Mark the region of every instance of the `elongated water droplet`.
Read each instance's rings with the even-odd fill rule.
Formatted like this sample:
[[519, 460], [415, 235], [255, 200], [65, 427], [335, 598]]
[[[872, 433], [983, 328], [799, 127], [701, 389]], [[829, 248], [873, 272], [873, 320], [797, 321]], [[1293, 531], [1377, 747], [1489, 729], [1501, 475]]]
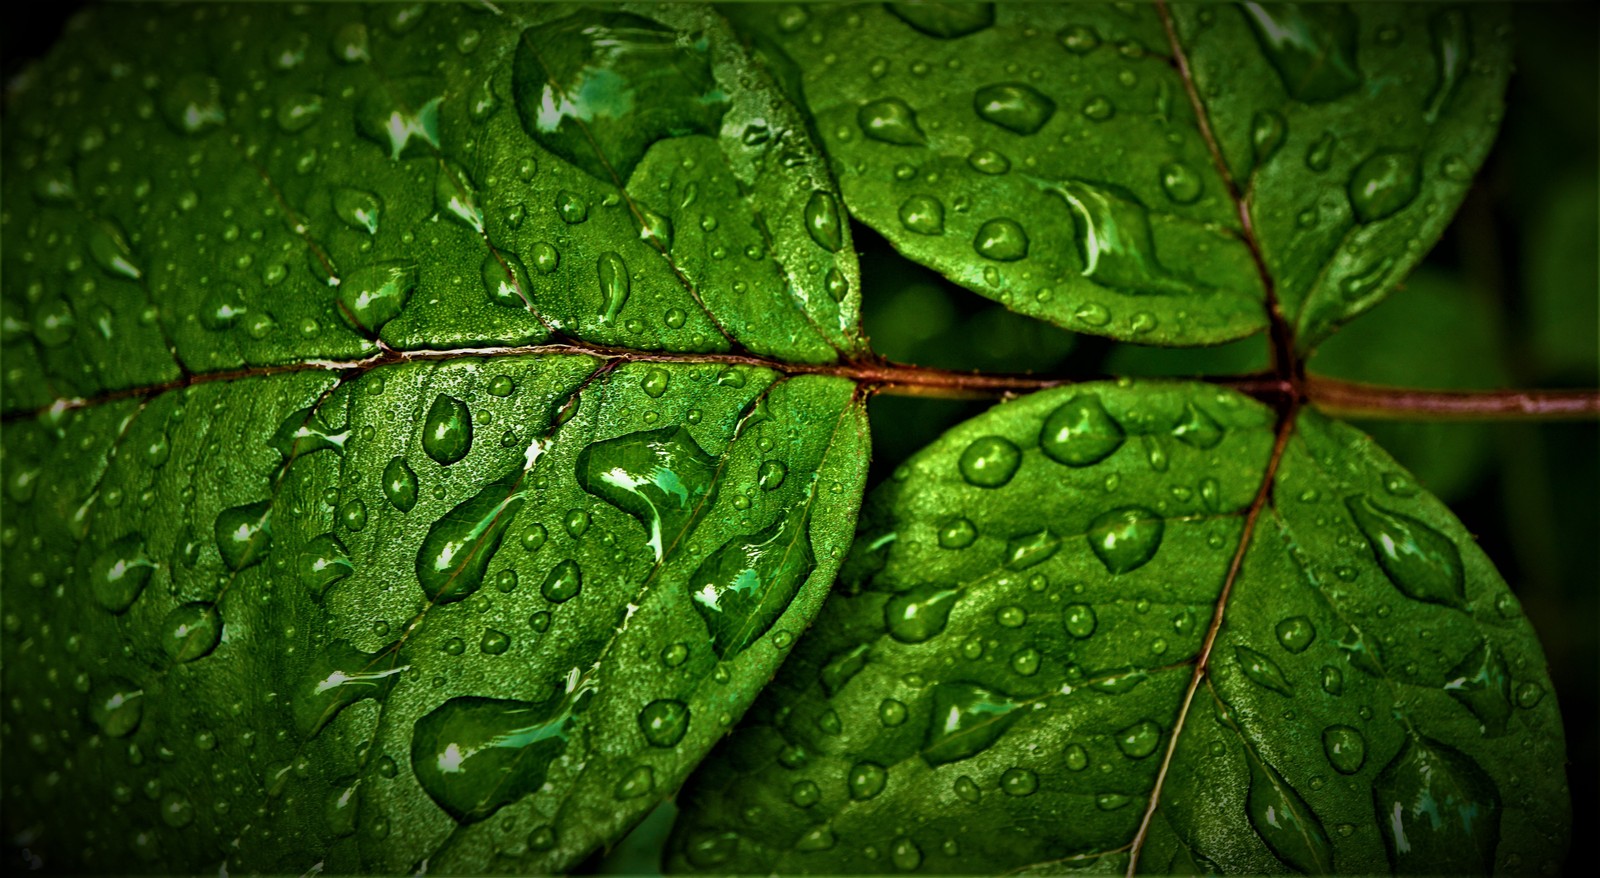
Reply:
[[1247, 3], [1242, 7], [1269, 61], [1277, 72], [1285, 89], [1292, 98], [1305, 103], [1326, 102], [1348, 94], [1361, 86], [1361, 75], [1356, 62], [1358, 23], [1353, 11], [1341, 6], [1305, 6], [1286, 4]]
[[126, 737], [136, 730], [142, 718], [144, 691], [132, 682], [118, 676], [107, 680], [94, 687], [89, 696], [89, 714], [92, 721], [107, 735], [113, 737]]
[[597, 273], [601, 298], [601, 323], [609, 323], [615, 321], [626, 303], [630, 293], [631, 281], [626, 264], [620, 255], [608, 250], [597, 258]]
[[141, 268], [135, 262], [125, 236], [121, 229], [107, 219], [91, 224], [87, 234], [87, 247], [92, 260], [106, 272], [112, 276], [135, 280], [140, 279], [143, 275]]
[[1281, 114], [1271, 110], [1263, 110], [1256, 112], [1252, 118], [1251, 135], [1252, 153], [1255, 165], [1259, 167], [1272, 157], [1287, 137], [1287, 125]]
[[804, 208], [804, 220], [807, 231], [817, 245], [830, 252], [838, 252], [843, 246], [843, 228], [837, 200], [833, 194], [819, 190], [812, 193]]
[[382, 210], [382, 202], [375, 194], [361, 189], [343, 187], [334, 190], [332, 197], [335, 214], [339, 219], [352, 228], [375, 235], [377, 231]]
[[394, 645], [370, 654], [357, 649], [346, 640], [338, 640], [312, 652], [311, 663], [301, 675], [290, 697], [296, 729], [303, 738], [313, 738], [346, 707], [368, 698], [383, 699], [407, 667], [400, 664], [398, 646]]
[[285, 416], [268, 444], [287, 459], [297, 459], [319, 451], [332, 450], [342, 455], [350, 434], [349, 428], [332, 429], [323, 423], [315, 407], [307, 407]]
[[458, 462], [466, 456], [471, 446], [473, 435], [473, 425], [470, 409], [462, 400], [440, 393], [433, 399], [425, 418], [422, 430], [422, 446], [425, 453], [436, 462], [445, 466]]
[[1186, 404], [1182, 417], [1172, 432], [1175, 437], [1189, 446], [1203, 450], [1213, 448], [1221, 442], [1224, 437], [1224, 431], [1220, 423], [1204, 410], [1191, 402]]
[[683, 545], [702, 516], [713, 506], [716, 493], [717, 462], [704, 452], [686, 429], [681, 426], [638, 432], [590, 444], [577, 458], [577, 481], [585, 491], [637, 518], [644, 527], [656, 559], [661, 560], [669, 549]]
[[1247, 814], [1251, 824], [1270, 850], [1281, 860], [1298, 871], [1313, 874], [1330, 874], [1334, 872], [1333, 849], [1321, 822], [1304, 800], [1273, 767], [1261, 759], [1248, 745], [1245, 750], [1250, 768], [1250, 785], [1246, 803]]
[[449, 603], [469, 597], [481, 586], [489, 563], [525, 498], [520, 485], [523, 472], [517, 469], [490, 483], [470, 498], [457, 505], [432, 525], [422, 542], [416, 558], [417, 577], [425, 598], [436, 603]]
[[157, 565], [145, 557], [144, 541], [137, 534], [130, 534], [113, 542], [100, 552], [88, 569], [88, 577], [92, 594], [99, 605], [108, 611], [119, 614], [127, 610], [140, 595]]
[[1374, 778], [1373, 795], [1377, 821], [1385, 841], [1391, 868], [1398, 873], [1461, 874], [1492, 874], [1500, 835], [1501, 798], [1494, 782], [1471, 757], [1439, 741], [1409, 733], [1397, 756]]
[[1464, 609], [1466, 601], [1463, 568], [1458, 548], [1448, 537], [1415, 518], [1376, 506], [1364, 494], [1347, 498], [1346, 504], [1356, 524], [1370, 545], [1379, 565], [1399, 590], [1414, 599]]
[[1136, 688], [1149, 678], [1149, 674], [1141, 668], [1123, 668], [1101, 672], [1085, 684], [1097, 692], [1114, 695], [1124, 694]]
[[604, 10], [584, 10], [522, 31], [513, 61], [512, 94], [524, 130], [542, 146], [609, 185], [625, 183], [652, 144], [670, 137], [693, 135], [717, 136], [730, 100], [713, 75], [707, 41], [682, 40], [674, 29], [637, 14]]
[[1265, 655], [1242, 645], [1237, 645], [1234, 652], [1235, 658], [1246, 677], [1257, 684], [1286, 696], [1292, 695], [1292, 688], [1279, 666]]
[[214, 521], [213, 533], [222, 561], [232, 571], [242, 570], [264, 559], [271, 549], [271, 501], [266, 500], [223, 509]]
[[935, 686], [932, 693], [931, 714], [921, 753], [924, 760], [933, 767], [971, 757], [989, 748], [1022, 716], [1020, 703], [1004, 695], [970, 682], [945, 682]]
[[223, 621], [214, 603], [192, 602], [178, 606], [167, 614], [161, 626], [162, 645], [169, 657], [177, 664], [196, 660], [210, 654], [220, 642], [223, 628]]
[[767, 632], [785, 610], [816, 564], [808, 532], [809, 504], [789, 508], [769, 527], [753, 535], [733, 538], [707, 557], [696, 570], [689, 582], [691, 600], [709, 628], [715, 653], [724, 658], [737, 654]]
[[1368, 157], [1352, 171], [1347, 190], [1352, 209], [1359, 222], [1368, 223], [1392, 216], [1410, 204], [1419, 193], [1421, 183], [1419, 162], [1415, 153], [1409, 151], [1381, 150]]
[[1015, 570], [1027, 569], [1052, 557], [1059, 550], [1061, 538], [1046, 528], [1033, 533], [1011, 538], [1007, 543], [1004, 563], [1006, 567]]
[[832, 656], [819, 672], [819, 681], [829, 697], [834, 696], [858, 673], [864, 668], [869, 657], [870, 648], [869, 644], [859, 644]]
[[974, 94], [973, 109], [980, 118], [1017, 134], [1028, 135], [1036, 133], [1050, 120], [1056, 109], [1055, 102], [1029, 85], [1017, 81], [981, 87]]
[[1365, 762], [1366, 750], [1365, 738], [1359, 730], [1346, 725], [1336, 724], [1323, 729], [1322, 738], [1325, 755], [1330, 765], [1342, 774], [1350, 775], [1358, 772]]
[[941, 235], [944, 230], [944, 205], [932, 195], [911, 195], [899, 207], [899, 220], [907, 230], [917, 234], [930, 236]]
[[885, 4], [888, 10], [914, 28], [927, 35], [942, 39], [952, 39], [965, 36], [991, 26], [995, 19], [995, 3], [948, 3], [930, 4], [901, 2]]
[[416, 504], [418, 497], [418, 482], [415, 474], [404, 457], [396, 454], [387, 464], [382, 475], [382, 490], [386, 499], [396, 509], [402, 512], [409, 512]]
[[1479, 720], [1486, 736], [1496, 737], [1505, 733], [1512, 710], [1510, 671], [1504, 658], [1486, 639], [1469, 652], [1446, 675], [1446, 681], [1443, 688]]
[[1045, 191], [1060, 195], [1070, 208], [1074, 221], [1075, 239], [1082, 264], [1081, 274], [1101, 285], [1134, 294], [1172, 295], [1196, 292], [1199, 286], [1195, 281], [1178, 276], [1161, 263], [1157, 254], [1147, 208], [1130, 192], [1109, 184], [1092, 184], [1084, 181], [1068, 179], [1057, 183], [1041, 184]]
[[1004, 437], [991, 435], [978, 438], [970, 443], [963, 451], [958, 461], [959, 472], [968, 483], [983, 488], [998, 488], [1008, 483], [1021, 465], [1022, 457], [1021, 450], [1013, 443]]
[[575, 718], [593, 687], [580, 683], [565, 692], [538, 703], [475, 697], [454, 697], [416, 722], [411, 749], [411, 761], [417, 780], [431, 798], [457, 821], [466, 824], [480, 821], [543, 786], [551, 764], [566, 751]]
[[1436, 66], [1436, 81], [1427, 100], [1424, 117], [1430, 124], [1436, 121], [1467, 72], [1470, 60], [1469, 30], [1464, 11], [1458, 9], [1446, 9], [1436, 13], [1430, 18], [1429, 29]]
[[489, 301], [500, 306], [515, 309], [527, 310], [532, 308], [532, 289], [526, 269], [522, 263], [513, 255], [501, 253], [489, 253], [480, 265], [480, 276]]
[[296, 568], [299, 579], [312, 596], [320, 600], [329, 587], [352, 574], [354, 567], [342, 542], [333, 533], [326, 533], [307, 542], [297, 557]]
[[1069, 466], [1080, 467], [1097, 463], [1114, 453], [1125, 441], [1125, 429], [1106, 411], [1098, 395], [1084, 394], [1072, 398], [1058, 407], [1045, 419], [1040, 435], [1039, 444], [1044, 454], [1053, 460]]
[[1027, 256], [1030, 244], [1029, 238], [1021, 225], [1012, 219], [1002, 217], [986, 221], [979, 228], [973, 240], [973, 247], [980, 256], [994, 261], [1009, 262], [1021, 260]]
[[860, 107], [857, 114], [857, 121], [864, 134], [871, 139], [890, 144], [906, 146], [918, 146], [926, 143], [926, 137], [918, 124], [915, 113], [910, 106], [900, 99], [891, 97], [869, 102]]
[[892, 637], [904, 643], [921, 643], [941, 633], [946, 626], [951, 609], [964, 592], [960, 589], [930, 585], [894, 595], [885, 605], [884, 612], [886, 627]]
[[1091, 523], [1087, 538], [1094, 553], [1112, 574], [1126, 573], [1143, 566], [1153, 559], [1161, 543], [1164, 531], [1164, 521], [1157, 513], [1143, 507], [1129, 506], [1114, 509], [1100, 515]]

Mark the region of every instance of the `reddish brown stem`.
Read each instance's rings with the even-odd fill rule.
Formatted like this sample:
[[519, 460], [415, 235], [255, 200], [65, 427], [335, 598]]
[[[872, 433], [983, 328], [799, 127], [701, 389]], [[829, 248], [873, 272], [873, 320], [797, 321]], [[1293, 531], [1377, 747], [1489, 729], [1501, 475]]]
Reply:
[[1505, 390], [1459, 391], [1428, 390], [1380, 386], [1307, 375], [1304, 384], [1304, 393], [1309, 402], [1324, 413], [1345, 417], [1404, 420], [1503, 420], [1526, 419], [1555, 420], [1586, 420], [1600, 417], [1600, 390]]

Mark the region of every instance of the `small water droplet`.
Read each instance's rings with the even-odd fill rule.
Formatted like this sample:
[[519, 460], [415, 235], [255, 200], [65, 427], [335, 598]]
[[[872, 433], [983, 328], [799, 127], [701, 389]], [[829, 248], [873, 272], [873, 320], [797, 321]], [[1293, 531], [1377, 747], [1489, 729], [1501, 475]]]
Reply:
[[931, 585], [896, 594], [884, 606], [885, 624], [892, 637], [904, 643], [923, 643], [944, 631], [950, 611], [963, 592], [959, 589]]

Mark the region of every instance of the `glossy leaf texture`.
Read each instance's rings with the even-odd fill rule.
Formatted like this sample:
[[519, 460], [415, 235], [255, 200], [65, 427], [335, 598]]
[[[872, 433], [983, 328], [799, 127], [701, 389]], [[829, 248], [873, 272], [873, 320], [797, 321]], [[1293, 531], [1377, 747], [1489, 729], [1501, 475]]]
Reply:
[[1266, 275], [1305, 349], [1392, 289], [1440, 234], [1485, 154], [1497, 124], [1509, 64], [1500, 11], [1391, 5], [1245, 6], [1175, 5], [1150, 5], [886, 4], [786, 11], [751, 6], [734, 14], [739, 27], [779, 46], [801, 68], [806, 99], [840, 178], [850, 210], [908, 256], [1009, 307], [1073, 330], [1162, 345], [1216, 344], [1263, 330]]
[[1456, 520], [1363, 434], [1311, 412], [1299, 415], [1282, 455], [1272, 499], [1258, 516], [1204, 676], [1186, 713], [1180, 708], [1275, 440], [1272, 410], [1215, 385], [1122, 382], [1060, 388], [1004, 404], [948, 432], [871, 494], [837, 595], [737, 732], [690, 781], [669, 853], [672, 868], [724, 872], [879, 872], [1122, 871], [1170, 747], [1174, 749], [1138, 864], [1141, 873], [1524, 872], [1558, 868], [1568, 823], [1561, 725], [1538, 643], [1505, 583]]
[[49, 57], [8, 85], [4, 176], [3, 743], [5, 834], [61, 872], [562, 872], [617, 838], [676, 786], [744, 711], [818, 609], [851, 540], [869, 451], [860, 394], [850, 381], [784, 369], [859, 353], [857, 270], [834, 184], [798, 108], [709, 8], [469, 7], [462, 5], [124, 6], [89, 9]]

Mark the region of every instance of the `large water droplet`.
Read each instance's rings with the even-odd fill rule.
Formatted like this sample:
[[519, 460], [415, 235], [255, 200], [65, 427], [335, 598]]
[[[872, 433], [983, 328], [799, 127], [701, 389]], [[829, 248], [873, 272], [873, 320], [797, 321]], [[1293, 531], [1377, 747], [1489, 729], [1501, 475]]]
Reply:
[[980, 256], [992, 260], [1006, 262], [1021, 260], [1027, 256], [1030, 244], [1028, 236], [1020, 224], [1008, 218], [995, 218], [987, 221], [980, 226], [974, 238], [973, 245], [975, 250]]
[[472, 414], [464, 401], [442, 393], [435, 396], [430, 406], [423, 423], [421, 444], [425, 453], [436, 462], [446, 466], [456, 463], [465, 457], [470, 449], [473, 436]]
[[103, 220], [90, 225], [87, 235], [87, 247], [93, 261], [110, 275], [138, 281], [144, 273], [135, 262], [125, 236], [121, 229], [108, 220]]
[[145, 556], [144, 542], [137, 534], [130, 534], [115, 541], [102, 550], [88, 568], [88, 577], [92, 594], [101, 607], [113, 613], [121, 613], [128, 609], [143, 591], [156, 565]]
[[640, 520], [648, 535], [647, 543], [660, 561], [672, 547], [681, 546], [702, 516], [712, 507], [716, 494], [717, 463], [695, 441], [689, 431], [680, 426], [633, 433], [589, 445], [577, 457], [577, 480], [582, 489]]
[[885, 767], [875, 762], [863, 761], [853, 765], [847, 777], [847, 787], [851, 798], [859, 801], [873, 798], [882, 792], [887, 783], [888, 773]]
[[899, 207], [899, 219], [906, 229], [916, 234], [932, 236], [942, 234], [944, 230], [944, 206], [938, 199], [930, 195], [911, 195]]
[[963, 593], [962, 589], [930, 585], [894, 595], [886, 603], [884, 609], [886, 627], [891, 636], [904, 643], [921, 643], [941, 633], [946, 626], [951, 609]]
[[387, 464], [382, 475], [382, 490], [387, 501], [396, 509], [402, 512], [409, 512], [416, 504], [418, 497], [418, 482], [415, 474], [404, 457], [396, 454]]
[[475, 697], [452, 698], [416, 722], [411, 749], [412, 765], [419, 784], [440, 807], [461, 823], [481, 822], [504, 806], [542, 788], [551, 764], [566, 750], [575, 714], [585, 702], [589, 686], [576, 685], [567, 692], [538, 703]]
[[684, 737], [690, 722], [690, 709], [684, 702], [672, 699], [658, 699], [647, 704], [640, 712], [637, 718], [642, 734], [651, 746], [662, 748], [674, 748]]
[[1058, 462], [1069, 466], [1080, 467], [1097, 463], [1115, 452], [1125, 441], [1125, 429], [1106, 411], [1098, 395], [1084, 394], [1075, 396], [1055, 409], [1045, 420], [1040, 435], [1039, 444], [1045, 455]]
[[223, 621], [214, 603], [192, 602], [178, 606], [168, 613], [161, 626], [161, 643], [169, 657], [176, 663], [193, 661], [209, 655], [222, 639]]
[[1183, 414], [1179, 422], [1172, 430], [1173, 435], [1186, 445], [1204, 450], [1213, 448], [1221, 442], [1224, 437], [1224, 429], [1216, 419], [1190, 401], [1185, 406]]
[[931, 714], [922, 749], [922, 757], [932, 767], [971, 757], [989, 748], [1023, 715], [1018, 702], [1002, 694], [970, 682], [944, 682], [933, 687]]
[[92, 721], [107, 735], [113, 737], [126, 737], [136, 730], [142, 718], [144, 691], [132, 682], [122, 678], [111, 678], [94, 687], [89, 696], [89, 714]]
[[1276, 769], [1261, 759], [1251, 747], [1246, 746], [1245, 751], [1250, 768], [1250, 785], [1246, 803], [1247, 814], [1251, 824], [1274, 855], [1297, 871], [1314, 874], [1331, 874], [1334, 870], [1332, 846], [1320, 821], [1297, 791], [1290, 786]]
[[489, 301], [503, 307], [525, 310], [532, 309], [532, 289], [526, 269], [519, 259], [512, 255], [504, 253], [489, 253], [480, 265], [480, 276]]
[[600, 318], [602, 323], [609, 323], [615, 321], [629, 298], [631, 281], [626, 264], [620, 255], [610, 250], [601, 254], [597, 259], [597, 274], [601, 298]]
[[1466, 600], [1463, 568], [1458, 548], [1448, 537], [1415, 518], [1377, 506], [1363, 495], [1347, 498], [1346, 504], [1356, 524], [1369, 543], [1379, 565], [1398, 589], [1413, 599], [1464, 609]]
[[1464, 11], [1458, 9], [1446, 9], [1436, 13], [1430, 19], [1429, 28], [1437, 72], [1434, 86], [1427, 100], [1424, 117], [1430, 124], [1436, 121], [1440, 113], [1455, 91], [1468, 69], [1470, 57], [1469, 31]]
[[982, 488], [998, 488], [1008, 483], [1021, 465], [1022, 457], [1021, 450], [1013, 443], [1004, 437], [991, 435], [978, 438], [970, 443], [963, 451], [958, 462], [959, 472], [968, 483]]
[[268, 443], [287, 460], [298, 459], [319, 451], [330, 450], [342, 454], [350, 435], [349, 428], [331, 428], [323, 423], [316, 406], [311, 406], [295, 411], [284, 418]]
[[788, 508], [776, 522], [754, 535], [733, 538], [707, 557], [689, 580], [691, 600], [710, 630], [713, 648], [720, 658], [735, 655], [766, 633], [785, 610], [816, 564], [808, 532], [809, 506], [805, 504]]
[[1316, 630], [1310, 619], [1304, 616], [1295, 616], [1280, 621], [1275, 627], [1275, 633], [1280, 644], [1287, 651], [1297, 654], [1307, 649], [1316, 637]]
[[568, 559], [560, 562], [551, 569], [542, 583], [540, 590], [543, 597], [551, 603], [563, 603], [577, 596], [582, 590], [582, 570], [574, 560]]
[[486, 486], [473, 496], [452, 509], [432, 525], [422, 542], [416, 558], [416, 573], [425, 598], [438, 603], [450, 603], [468, 597], [481, 586], [490, 560], [498, 549], [505, 533], [526, 498], [519, 487], [523, 472], [517, 469]]
[[1097, 622], [1096, 614], [1090, 605], [1079, 603], [1066, 606], [1063, 610], [1063, 624], [1069, 634], [1078, 639], [1084, 639], [1092, 636], [1096, 628]]
[[1512, 710], [1510, 671], [1504, 658], [1486, 639], [1469, 652], [1446, 675], [1445, 690], [1472, 713], [1481, 723], [1486, 736], [1495, 737], [1505, 733]]
[[1361, 85], [1361, 76], [1356, 60], [1358, 22], [1354, 13], [1344, 6], [1247, 3], [1242, 7], [1269, 61], [1277, 72], [1288, 95], [1301, 102], [1314, 103], [1329, 101], [1350, 93]]
[[1335, 724], [1324, 729], [1322, 736], [1325, 756], [1332, 767], [1342, 774], [1350, 775], [1358, 772], [1365, 762], [1366, 750], [1366, 740], [1359, 730], [1347, 725]]
[[1041, 563], [1054, 555], [1060, 547], [1061, 539], [1047, 528], [1031, 533], [1011, 538], [1007, 543], [1004, 559], [1005, 566], [1014, 570], [1026, 569]]
[[837, 200], [833, 194], [819, 190], [813, 192], [804, 207], [804, 220], [807, 231], [817, 245], [830, 252], [838, 252], [843, 246], [843, 232], [841, 218]]
[[707, 41], [682, 39], [674, 30], [641, 15], [603, 10], [586, 10], [525, 29], [518, 41], [513, 64], [512, 95], [524, 130], [541, 145], [608, 184], [624, 184], [652, 144], [665, 138], [689, 135], [717, 136], [730, 100], [713, 76]]
[[1243, 645], [1237, 645], [1234, 652], [1235, 658], [1246, 677], [1257, 684], [1286, 696], [1292, 695], [1292, 688], [1279, 666], [1264, 654]]
[[1046, 191], [1058, 194], [1067, 202], [1074, 219], [1075, 239], [1082, 264], [1081, 274], [1099, 284], [1134, 294], [1170, 295], [1196, 292], [1197, 283], [1170, 272], [1158, 259], [1147, 208], [1130, 192], [1109, 184], [1095, 184], [1068, 179], [1044, 186]]
[[1129, 572], [1145, 565], [1155, 556], [1163, 537], [1164, 521], [1157, 513], [1143, 507], [1131, 506], [1116, 508], [1100, 515], [1091, 524], [1087, 536], [1091, 548], [1110, 573], [1120, 574]]
[[475, 188], [465, 170], [451, 161], [440, 162], [435, 178], [434, 195], [435, 209], [442, 215], [453, 218], [480, 234], [484, 231], [483, 211], [479, 205]]
[[339, 219], [352, 228], [366, 232], [370, 235], [376, 234], [382, 209], [382, 202], [375, 194], [355, 188], [344, 187], [333, 190], [332, 199], [335, 214]]
[[1135, 723], [1117, 732], [1114, 740], [1119, 750], [1129, 758], [1142, 759], [1154, 753], [1160, 744], [1162, 733], [1161, 727], [1153, 721], [1146, 719]]
[[1501, 798], [1494, 782], [1469, 755], [1437, 741], [1409, 733], [1397, 756], [1378, 774], [1372, 785], [1376, 817], [1395, 873], [1462, 874], [1492, 874], [1495, 864], [1495, 853], [1500, 837]]
[[272, 508], [270, 499], [223, 509], [214, 520], [213, 534], [222, 560], [231, 571], [240, 571], [263, 560], [271, 549], [271, 522]]
[[941, 39], [951, 39], [965, 36], [991, 26], [995, 19], [995, 5], [991, 3], [917, 3], [901, 2], [885, 4], [889, 11], [922, 33]]
[[1353, 170], [1347, 188], [1348, 197], [1355, 216], [1360, 222], [1369, 223], [1389, 217], [1409, 205], [1420, 192], [1420, 169], [1417, 155], [1411, 151], [1381, 150], [1370, 156]]
[[356, 113], [356, 128], [361, 135], [387, 149], [391, 160], [397, 160], [408, 154], [424, 155], [437, 150], [441, 142], [439, 131], [439, 109], [444, 97], [436, 94], [428, 95], [435, 87], [431, 81], [424, 79], [413, 79], [390, 83], [388, 88], [377, 87], [366, 90]]
[[290, 697], [296, 730], [304, 738], [314, 737], [346, 707], [368, 698], [383, 699], [407, 667], [399, 664], [399, 650], [394, 645], [372, 654], [355, 649], [348, 641], [339, 640], [313, 651], [309, 665], [301, 675]]
[[913, 146], [925, 144], [927, 139], [918, 124], [915, 113], [910, 106], [900, 99], [891, 97], [869, 102], [860, 107], [857, 114], [857, 122], [866, 136], [877, 141], [896, 145]]
[[313, 597], [320, 599], [332, 585], [354, 573], [354, 567], [342, 542], [333, 533], [326, 533], [307, 542], [298, 555], [296, 562], [296, 571], [299, 579]]
[[975, 92], [973, 102], [974, 110], [980, 118], [1018, 134], [1029, 135], [1036, 133], [1049, 121], [1056, 109], [1054, 101], [1025, 83], [1012, 82], [981, 87]]
[[829, 697], [836, 695], [852, 678], [864, 668], [869, 657], [870, 644], [859, 644], [831, 656], [819, 673], [819, 681]]

